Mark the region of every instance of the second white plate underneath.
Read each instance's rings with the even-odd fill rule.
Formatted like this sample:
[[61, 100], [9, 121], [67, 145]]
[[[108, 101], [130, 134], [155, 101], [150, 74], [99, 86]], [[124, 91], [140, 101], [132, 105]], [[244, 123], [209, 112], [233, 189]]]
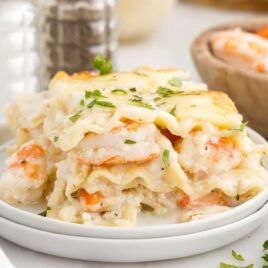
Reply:
[[2, 217], [0, 219], [0, 235], [8, 240], [25, 247], [37, 251], [53, 255], [75, 259], [109, 262], [136, 262], [164, 260], [185, 257], [202, 253], [212, 250], [231, 243], [243, 237], [258, 227], [264, 220], [268, 212], [268, 206], [267, 204], [257, 212], [239, 221], [217, 228], [201, 232], [188, 235], [149, 239], [103, 239], [84, 237], [62, 235], [43, 231], [15, 223]]

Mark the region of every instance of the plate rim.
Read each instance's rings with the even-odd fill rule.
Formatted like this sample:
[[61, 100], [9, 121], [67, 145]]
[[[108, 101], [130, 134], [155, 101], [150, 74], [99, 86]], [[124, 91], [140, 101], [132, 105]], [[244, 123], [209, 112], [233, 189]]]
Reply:
[[[19, 236], [16, 236], [16, 234], [0, 230], [0, 235], [10, 241], [19, 245], [35, 251], [57, 256], [75, 259], [106, 262], [120, 262], [124, 263], [135, 262], [143, 262], [165, 260], [191, 256], [207, 252], [229, 244], [240, 239], [256, 229], [264, 222], [265, 218], [268, 214], [268, 201], [266, 204], [256, 212], [245, 218], [235, 222], [216, 228], [188, 235], [180, 236], [140, 239], [105, 239], [86, 237], [81, 237], [66, 235], [52, 233], [19, 224], [2, 217], [0, 217], [0, 223], [6, 222], [7, 224], [11, 225], [11, 229], [18, 228]], [[54, 246], [56, 252], [51, 248], [44, 246], [55, 240], [60, 243], [65, 242], [76, 242], [83, 248], [82, 253], [68, 250], [59, 250], [61, 247]], [[240, 230], [240, 232], [236, 232], [234, 236], [228, 236], [228, 239], [214, 239], [213, 245], [207, 243], [200, 249], [198, 245], [193, 246], [192, 242], [198, 240], [200, 245], [200, 240], [207, 241], [207, 237], [214, 238], [220, 237], [226, 234], [232, 233], [236, 230]], [[160, 244], [162, 248], [174, 247], [178, 243], [184, 243], [188, 241], [188, 247], [181, 253], [171, 253], [162, 249], [159, 257], [158, 253]], [[88, 255], [88, 250], [91, 246], [97, 244], [97, 249], [108, 249], [112, 246], [114, 250], [114, 254], [104, 252], [96, 255]], [[44, 243], [38, 243], [37, 248], [34, 248], [32, 235], [40, 235], [45, 239]], [[134, 254], [127, 254], [122, 256], [121, 251], [117, 249], [121, 247], [130, 252], [135, 250]], [[23, 234], [28, 232], [32, 232], [31, 239], [22, 239]], [[191, 243], [191, 247], [189, 250], [189, 243]], [[87, 252], [85, 255], [85, 245]], [[137, 253], [137, 246], [139, 249]]]

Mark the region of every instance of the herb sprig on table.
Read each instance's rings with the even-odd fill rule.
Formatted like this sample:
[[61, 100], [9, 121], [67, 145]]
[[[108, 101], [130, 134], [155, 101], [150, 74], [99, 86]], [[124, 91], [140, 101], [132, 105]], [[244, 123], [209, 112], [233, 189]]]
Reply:
[[263, 254], [262, 259], [263, 259], [265, 263], [264, 262], [263, 268], [268, 268], [268, 240], [266, 240], [263, 244]]
[[[262, 268], [268, 268], [268, 240], [266, 240], [263, 244], [263, 254], [262, 258], [264, 261]], [[254, 268], [254, 264], [250, 264], [245, 266], [238, 266], [231, 264], [227, 264], [223, 262], [221, 262], [219, 267], [222, 268]], [[232, 250], [232, 255], [236, 260], [240, 262], [244, 262], [245, 260], [245, 259], [242, 255], [238, 253], [234, 250]]]
[[[220, 268], [254, 268], [254, 266], [255, 265], [251, 264], [244, 266], [238, 266], [231, 264], [227, 264], [223, 262], [220, 263]], [[245, 260], [243, 256], [235, 251], [236, 250], [232, 250], [231, 254], [236, 260], [240, 262], [244, 262]]]

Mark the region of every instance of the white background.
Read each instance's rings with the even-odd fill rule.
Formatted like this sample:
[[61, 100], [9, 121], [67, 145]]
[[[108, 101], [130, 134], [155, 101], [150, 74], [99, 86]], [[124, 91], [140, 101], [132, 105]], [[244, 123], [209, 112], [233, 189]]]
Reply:
[[[141, 43], [135, 43], [121, 46], [117, 54], [118, 65], [121, 70], [128, 70], [141, 65], [150, 65], [156, 67], [180, 67], [191, 71], [193, 78], [198, 80], [198, 75], [193, 64], [190, 53], [190, 47], [193, 40], [200, 32], [208, 28], [217, 24], [235, 21], [254, 16], [253, 13], [222, 11], [213, 9], [197, 7], [183, 4], [178, 4], [171, 13], [155, 34], [149, 39]], [[155, 267], [208, 268], [218, 268], [221, 261], [231, 262], [235, 264], [231, 255], [231, 250], [235, 249], [247, 259], [247, 264], [254, 263], [256, 268], [262, 267], [262, 262], [261, 258], [262, 252], [262, 244], [268, 237], [268, 218], [266, 223], [259, 229], [243, 239], [231, 245], [206, 254], [183, 259], [163, 262], [134, 264], [109, 264], [77, 261], [54, 257], [33, 252], [22, 248], [0, 238], [0, 244], [16, 268], [58, 268], [109, 267]]]

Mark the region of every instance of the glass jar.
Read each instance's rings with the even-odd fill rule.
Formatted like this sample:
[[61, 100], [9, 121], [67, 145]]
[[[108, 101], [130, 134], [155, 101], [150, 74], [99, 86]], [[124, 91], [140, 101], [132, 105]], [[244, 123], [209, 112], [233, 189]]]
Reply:
[[0, 94], [0, 122], [3, 118], [2, 107], [9, 101], [18, 95], [48, 88], [48, 83], [51, 78], [57, 71], [62, 70], [72, 73], [83, 70], [91, 70], [91, 61], [97, 54], [101, 54], [112, 59], [117, 45], [116, 26], [116, 0], [0, 0], [0, 54], [2, 66], [0, 74], [1, 87]]
[[3, 121], [2, 110], [4, 104], [12, 99], [19, 94], [23, 92], [29, 93], [39, 89], [39, 62], [38, 51], [37, 22], [37, 11], [34, 3], [25, 0], [25, 1], [2, 0], [0, 3], [0, 48], [1, 66], [2, 66], [0, 74], [1, 87], [0, 94], [0, 121]]
[[116, 29], [116, 18], [115, 14], [116, 10], [116, 0], [39, 0], [38, 2], [40, 13], [40, 46], [42, 73], [43, 81], [45, 86], [50, 78], [59, 70], [63, 70], [71, 73], [83, 70], [88, 70], [92, 68], [91, 61], [97, 54], [101, 54], [112, 59], [117, 44]]

